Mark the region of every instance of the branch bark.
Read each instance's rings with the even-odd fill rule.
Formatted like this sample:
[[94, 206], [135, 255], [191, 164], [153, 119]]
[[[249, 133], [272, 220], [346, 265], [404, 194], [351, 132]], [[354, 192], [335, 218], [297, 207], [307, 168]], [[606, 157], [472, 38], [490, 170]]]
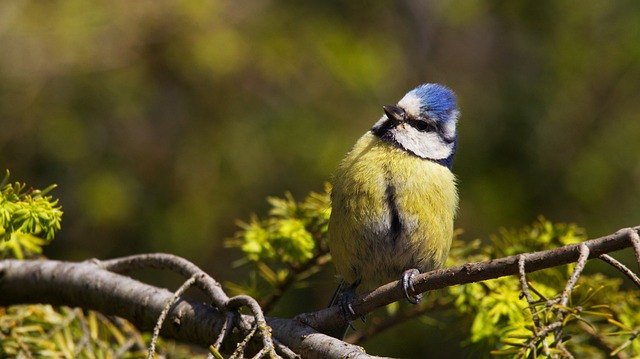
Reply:
[[[517, 275], [519, 271], [519, 260], [520, 254], [493, 260], [466, 264], [433, 271], [414, 276], [414, 285], [415, 291], [420, 293], [455, 285], [471, 283], [512, 275]], [[583, 243], [589, 250], [589, 259], [597, 258], [601, 255], [634, 246], [634, 241], [637, 237], [640, 230], [640, 226], [622, 229], [610, 235], [554, 249], [526, 254], [524, 266], [527, 273], [578, 261], [580, 254], [579, 248]], [[354, 314], [352, 319], [358, 318], [376, 309], [405, 298], [400, 280], [383, 285], [371, 292], [358, 296], [352, 303]], [[302, 313], [297, 319], [322, 332], [326, 332], [344, 325], [345, 321], [338, 306], [311, 313]]]
[[[2, 260], [0, 264], [0, 305], [39, 303], [77, 307], [95, 310], [127, 319], [143, 330], [152, 330], [172, 292], [148, 285], [127, 277], [104, 269], [104, 265], [97, 261], [74, 263], [48, 260], [32, 261]], [[272, 327], [275, 339], [306, 358], [356, 357], [371, 358], [359, 347], [348, 344], [320, 333], [342, 326], [345, 321], [338, 306], [314, 312], [301, 314], [294, 319], [266, 318], [268, 325]], [[204, 346], [213, 343], [224, 326], [228, 314], [207, 304], [181, 298], [172, 308], [161, 330], [163, 336]], [[520, 254], [495, 260], [467, 264], [417, 275], [414, 279], [416, 293], [454, 285], [476, 282], [519, 273]], [[523, 264], [527, 273], [576, 261], [580, 255], [579, 248], [582, 244], [589, 249], [589, 258], [597, 258], [601, 255], [633, 246], [640, 227], [618, 231], [611, 235], [551, 250], [526, 254]], [[400, 283], [392, 282], [355, 299], [353, 306], [356, 318], [375, 309], [404, 298]], [[236, 343], [244, 337], [236, 331], [229, 335], [227, 343]], [[123, 262], [115, 260], [109, 262], [111, 267], [119, 267]], [[242, 316], [246, 322], [253, 323], [254, 319], [249, 316]]]
[[[142, 330], [152, 331], [166, 303], [173, 295], [170, 291], [149, 285], [119, 274], [104, 270], [99, 261], [65, 262], [50, 260], [1, 260], [0, 265], [0, 306], [41, 303], [79, 307], [125, 318]], [[224, 326], [226, 314], [207, 304], [184, 298], [181, 298], [171, 309], [161, 330], [161, 335], [205, 347], [213, 343]], [[351, 353], [353, 358], [378, 358], [366, 354], [361, 348], [322, 334], [299, 322], [291, 319], [267, 318], [267, 323], [273, 330], [273, 335], [277, 340], [305, 358], [340, 358], [347, 353]], [[226, 343], [229, 347], [222, 346], [224, 351], [231, 352], [244, 336], [236, 330], [228, 335]], [[254, 319], [250, 316], [242, 316], [246, 322], [253, 323]]]

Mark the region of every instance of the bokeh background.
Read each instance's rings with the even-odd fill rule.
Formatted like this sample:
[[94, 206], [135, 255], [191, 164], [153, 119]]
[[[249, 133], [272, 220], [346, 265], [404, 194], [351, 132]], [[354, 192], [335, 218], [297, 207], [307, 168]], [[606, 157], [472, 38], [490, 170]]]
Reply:
[[[9, 0], [0, 2], [0, 170], [11, 169], [12, 179], [43, 187], [57, 182], [55, 193], [64, 207], [63, 231], [45, 253], [51, 258], [77, 260], [159, 251], [187, 257], [222, 280], [241, 280], [244, 273], [230, 266], [241, 254], [222, 245], [237, 229], [236, 220], [267, 213], [266, 197], [292, 192], [299, 199], [312, 190], [320, 191], [344, 152], [382, 115], [381, 105], [394, 104], [406, 91], [423, 82], [440, 82], [457, 91], [461, 108], [459, 151], [453, 167], [460, 180], [461, 206], [457, 226], [465, 231], [462, 238], [485, 238], [502, 226], [523, 226], [542, 214], [553, 221], [577, 222], [593, 237], [640, 223], [640, 2], [634, 1], [369, 1], [170, 0], [49, 1]], [[282, 315], [321, 308], [327, 301], [332, 284], [330, 269], [311, 287], [286, 299]], [[375, 353], [412, 355], [430, 345], [424, 334], [404, 331], [387, 334]], [[435, 344], [443, 348], [441, 332]]]

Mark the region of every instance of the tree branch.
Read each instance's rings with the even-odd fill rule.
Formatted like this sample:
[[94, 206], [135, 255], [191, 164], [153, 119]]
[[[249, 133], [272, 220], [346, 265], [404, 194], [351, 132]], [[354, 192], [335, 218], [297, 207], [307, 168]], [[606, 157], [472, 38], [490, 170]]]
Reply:
[[[99, 261], [88, 261], [76, 263], [47, 260], [1, 260], [0, 268], [0, 306], [23, 304], [43, 303], [79, 307], [125, 318], [142, 330], [152, 330], [167, 303], [173, 294], [167, 290], [155, 287], [103, 269]], [[227, 314], [207, 304], [181, 297], [171, 308], [161, 329], [161, 335], [205, 347], [213, 343], [224, 327]], [[352, 353], [354, 358], [378, 358], [366, 354], [360, 347], [351, 345], [317, 332], [311, 328], [295, 320], [275, 318], [266, 318], [267, 323], [273, 330], [273, 335], [277, 340], [305, 358], [339, 358], [346, 353]], [[237, 330], [228, 332], [221, 349], [225, 352], [233, 352], [237, 344], [248, 334]], [[242, 319], [251, 325], [255, 325], [255, 318], [243, 314]]]
[[640, 288], [640, 278], [636, 274], [623, 264], [614, 258], [607, 254], [603, 254], [598, 258], [611, 265], [620, 271], [624, 274], [631, 280]]
[[[8, 260], [0, 261], [0, 305], [35, 303], [45, 303], [91, 309], [125, 318], [143, 330], [151, 331], [172, 293], [166, 290], [151, 286], [105, 269], [124, 272], [138, 267], [132, 257], [103, 262], [93, 261], [74, 263], [54, 261], [26, 261]], [[481, 281], [519, 273], [524, 268], [527, 273], [577, 261], [582, 248], [582, 257], [597, 258], [604, 254], [633, 246], [632, 241], [637, 240], [638, 227], [619, 231], [611, 235], [555, 249], [452, 267], [418, 275], [414, 279], [416, 293], [455, 285]], [[215, 280], [199, 276], [196, 283], [224, 306], [220, 310], [209, 305], [182, 298], [172, 307], [161, 331], [161, 335], [204, 346], [211, 344], [224, 328], [228, 338], [222, 342], [233, 347], [247, 335], [247, 330], [229, 330], [228, 310], [232, 310], [237, 305], [247, 306], [244, 295], [228, 299]], [[370, 358], [362, 349], [316, 332], [325, 332], [345, 324], [340, 309], [336, 306], [315, 312], [301, 314], [294, 320], [275, 318], [266, 318], [266, 322], [273, 330], [274, 339], [306, 358], [328, 358], [344, 356]], [[382, 286], [371, 292], [356, 298], [353, 304], [356, 318], [377, 308], [405, 298], [400, 283], [396, 281]], [[182, 274], [188, 277], [202, 272], [186, 260], [179, 267]], [[168, 255], [141, 256], [150, 263], [160, 263], [167, 259]], [[243, 315], [242, 321], [253, 326], [256, 322], [256, 317]], [[229, 348], [223, 344], [222, 349], [229, 352]]]
[[196, 286], [209, 296], [215, 306], [220, 309], [224, 309], [230, 299], [222, 289], [220, 284], [194, 264], [183, 258], [171, 254], [159, 253], [133, 255], [104, 261], [92, 260], [99, 267], [115, 273], [123, 274], [138, 270], [147, 268], [168, 269], [181, 275], [185, 278], [196, 277]]
[[[63, 305], [95, 310], [107, 315], [115, 315], [127, 319], [143, 330], [152, 330], [164, 307], [173, 294], [167, 290], [148, 285], [133, 279], [101, 269], [94, 261], [88, 261], [76, 263], [47, 260], [28, 261], [24, 260], [2, 260], [0, 264], [0, 305], [44, 303], [55, 305]], [[207, 345], [220, 331], [224, 318], [224, 313], [209, 305], [188, 299], [181, 298], [172, 308], [161, 330], [162, 335], [201, 345]]]
[[[519, 263], [520, 254], [493, 260], [466, 264], [421, 274], [414, 277], [414, 287], [416, 292], [421, 293], [450, 286], [477, 282], [512, 275], [517, 275], [519, 271]], [[632, 242], [637, 236], [640, 227], [622, 229], [610, 235], [554, 249], [526, 254], [524, 267], [527, 273], [578, 261], [580, 254], [580, 246], [584, 244], [589, 251], [589, 259], [597, 258], [601, 255], [633, 246]], [[405, 298], [400, 281], [394, 281], [378, 288], [371, 292], [358, 296], [352, 303], [354, 314], [352, 319], [358, 318], [376, 309]], [[322, 332], [326, 332], [344, 325], [345, 321], [338, 306], [311, 313], [304, 313], [295, 318]]]
[[147, 359], [153, 359], [155, 355], [155, 348], [160, 332], [162, 326], [171, 308], [178, 299], [182, 296], [185, 291], [195, 283], [197, 279], [197, 275], [193, 275], [193, 276], [183, 283], [178, 290], [174, 293], [170, 299], [165, 305], [159, 317], [153, 330], [153, 334], [151, 340], [148, 351]]
[[526, 264], [526, 254], [522, 254], [518, 256], [518, 262], [519, 278], [521, 285], [522, 290], [521, 295], [525, 297], [529, 306], [529, 309], [531, 312], [533, 324], [533, 331], [535, 335], [541, 338], [542, 344], [544, 349], [548, 352], [549, 348], [548, 342], [545, 337], [539, 336], [538, 331], [541, 326], [540, 318], [537, 310], [535, 306], [535, 302], [529, 290], [528, 282], [526, 279], [525, 262]]

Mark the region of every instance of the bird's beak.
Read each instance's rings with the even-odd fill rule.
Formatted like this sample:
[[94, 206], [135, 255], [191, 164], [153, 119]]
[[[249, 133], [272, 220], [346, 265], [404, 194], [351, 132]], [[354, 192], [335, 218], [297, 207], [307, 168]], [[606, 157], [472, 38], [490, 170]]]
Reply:
[[395, 125], [397, 125], [404, 121], [406, 115], [404, 110], [403, 109], [396, 106], [383, 106], [384, 111], [388, 119], [389, 119], [394, 122]]

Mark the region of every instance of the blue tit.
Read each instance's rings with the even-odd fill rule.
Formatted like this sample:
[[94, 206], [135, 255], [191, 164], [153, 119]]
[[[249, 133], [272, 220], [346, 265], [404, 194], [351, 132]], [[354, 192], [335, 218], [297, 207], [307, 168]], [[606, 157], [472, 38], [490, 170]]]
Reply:
[[417, 303], [421, 297], [409, 294], [407, 287], [412, 285], [411, 277], [419, 271], [424, 272], [443, 267], [448, 255], [453, 235], [453, 225], [458, 203], [456, 180], [451, 168], [457, 145], [456, 125], [459, 114], [455, 95], [450, 89], [438, 84], [423, 84], [410, 91], [394, 106], [384, 106], [384, 115], [354, 145], [337, 167], [332, 180], [332, 209], [329, 225], [329, 247], [337, 272], [343, 281], [342, 287], [348, 287], [338, 302], [336, 294], [331, 304], [339, 303], [345, 306], [355, 295], [355, 288], [370, 290], [388, 282], [402, 278], [406, 295], [410, 302]]

